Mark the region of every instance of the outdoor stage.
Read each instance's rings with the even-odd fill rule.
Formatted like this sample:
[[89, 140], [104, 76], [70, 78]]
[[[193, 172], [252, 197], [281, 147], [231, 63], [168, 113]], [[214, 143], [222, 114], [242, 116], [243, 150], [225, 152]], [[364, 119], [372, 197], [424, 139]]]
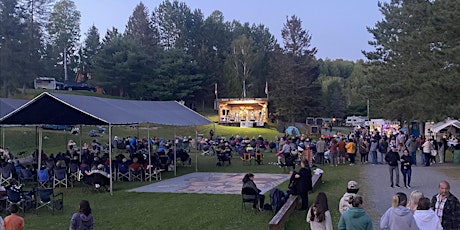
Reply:
[[[241, 194], [242, 180], [245, 174], [243, 173], [215, 173], [197, 172], [161, 181], [137, 188], [129, 190], [131, 192], [158, 192], [181, 193], [221, 194]], [[262, 194], [268, 191], [289, 179], [289, 174], [277, 174], [255, 173], [254, 181], [259, 189], [262, 190]]]

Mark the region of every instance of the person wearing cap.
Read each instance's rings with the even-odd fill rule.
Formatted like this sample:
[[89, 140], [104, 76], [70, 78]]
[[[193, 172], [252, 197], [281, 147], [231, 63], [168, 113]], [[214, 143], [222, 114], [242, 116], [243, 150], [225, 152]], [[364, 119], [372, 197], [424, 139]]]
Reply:
[[391, 146], [391, 150], [386, 154], [385, 159], [389, 166], [390, 182], [391, 182], [390, 186], [393, 188], [394, 187], [393, 174], [394, 172], [395, 174], [396, 179], [396, 183], [395, 183], [397, 188], [400, 188], [399, 183], [399, 173], [398, 162], [400, 161], [400, 157], [397, 146], [392, 144]]
[[339, 205], [339, 211], [342, 215], [344, 211], [346, 211], [350, 206], [350, 197], [351, 197], [355, 196], [358, 192], [359, 190], [358, 183], [355, 181], [349, 181], [347, 185], [346, 193], [344, 194], [340, 200]]

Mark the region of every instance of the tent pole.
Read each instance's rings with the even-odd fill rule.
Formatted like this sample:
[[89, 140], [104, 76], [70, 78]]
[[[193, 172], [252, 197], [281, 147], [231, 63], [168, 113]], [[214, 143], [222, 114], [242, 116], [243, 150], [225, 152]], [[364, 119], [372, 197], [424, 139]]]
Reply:
[[[195, 154], [195, 171], [198, 172], [198, 151], [196, 151]], [[195, 139], [196, 149], [198, 149], [198, 144], [200, 144], [196, 141], [198, 141], [198, 133], [196, 125], [195, 127], [195, 131], [196, 129], [195, 134], [196, 134]], [[191, 144], [190, 142], [189, 145]]]
[[79, 136], [79, 152], [80, 150], [79, 157], [79, 162], [81, 162], [82, 158], [81, 160], [83, 152], [82, 149], [82, 125], [80, 125], [78, 134]]
[[1, 126], [2, 134], [2, 147], [5, 147], [5, 129], [4, 131], [5, 127], [3, 126]]
[[151, 149], [150, 144], [150, 130], [149, 123], [147, 123], [147, 135], [148, 133], [147, 137], [148, 151], [147, 158], [148, 156], [148, 163], [149, 161], [147, 168], [148, 166], [149, 174], [149, 181], [151, 182], [152, 179], [151, 174], [152, 169], [151, 168], [151, 158], [150, 153]]
[[42, 153], [41, 155], [42, 149], [42, 137], [43, 133], [42, 132], [42, 128], [40, 127], [38, 127], [39, 140], [38, 141], [38, 169], [36, 170], [40, 170], [41, 168], [41, 157]]
[[177, 174], [177, 166], [176, 151], [176, 126], [174, 126], [174, 132], [173, 145], [174, 160], [173, 165], [174, 163], [174, 176], [178, 175]]
[[111, 141], [112, 131], [112, 126], [113, 125], [109, 124], [109, 133], [108, 137], [109, 149], [109, 167], [110, 173], [109, 171], [110, 179], [110, 194], [113, 195], [113, 184], [112, 167], [112, 145]]

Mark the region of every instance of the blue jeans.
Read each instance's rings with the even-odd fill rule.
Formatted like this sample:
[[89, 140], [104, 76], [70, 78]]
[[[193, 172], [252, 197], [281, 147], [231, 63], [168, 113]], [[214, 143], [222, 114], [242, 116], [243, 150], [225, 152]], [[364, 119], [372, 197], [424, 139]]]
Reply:
[[409, 156], [411, 156], [412, 160], [412, 164], [416, 166], [417, 165], [416, 160], [416, 152], [409, 152]]
[[[401, 169], [401, 170], [403, 177], [404, 185], [410, 186], [411, 180], [411, 170], [410, 168], [408, 169]], [[407, 180], [407, 185], [406, 182], [406, 178]]]
[[386, 164], [385, 159], [385, 157], [386, 153], [384, 152], [379, 153], [381, 154], [381, 162], [380, 163], [382, 164]]
[[372, 163], [373, 164], [378, 164], [377, 153], [377, 151], [371, 151]]

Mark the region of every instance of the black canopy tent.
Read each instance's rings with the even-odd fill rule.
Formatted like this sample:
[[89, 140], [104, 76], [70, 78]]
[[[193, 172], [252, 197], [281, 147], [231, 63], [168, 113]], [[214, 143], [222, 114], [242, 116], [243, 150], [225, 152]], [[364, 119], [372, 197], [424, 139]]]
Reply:
[[[0, 118], [4, 116], [18, 108], [28, 102], [28, 100], [21, 99], [1, 98], [0, 99]], [[4, 130], [2, 126], [2, 144], [1, 146], [5, 147], [4, 134]]]
[[[211, 123], [211, 121], [190, 109], [175, 101], [139, 101], [115, 99], [87, 96], [83, 96], [67, 94], [53, 94], [45, 92], [5, 115], [0, 120], [0, 125], [32, 125], [36, 126], [47, 125], [109, 125], [108, 143], [112, 140], [112, 125], [126, 125], [144, 123], [150, 123], [163, 125], [180, 126], [197, 126]], [[42, 144], [42, 132], [39, 128], [39, 152], [41, 152]], [[112, 150], [109, 144], [110, 166], [112, 171], [111, 154]], [[112, 193], [112, 178], [110, 181], [110, 190]], [[39, 164], [41, 163], [41, 159], [39, 159]], [[38, 154], [39, 158], [42, 154]]]

